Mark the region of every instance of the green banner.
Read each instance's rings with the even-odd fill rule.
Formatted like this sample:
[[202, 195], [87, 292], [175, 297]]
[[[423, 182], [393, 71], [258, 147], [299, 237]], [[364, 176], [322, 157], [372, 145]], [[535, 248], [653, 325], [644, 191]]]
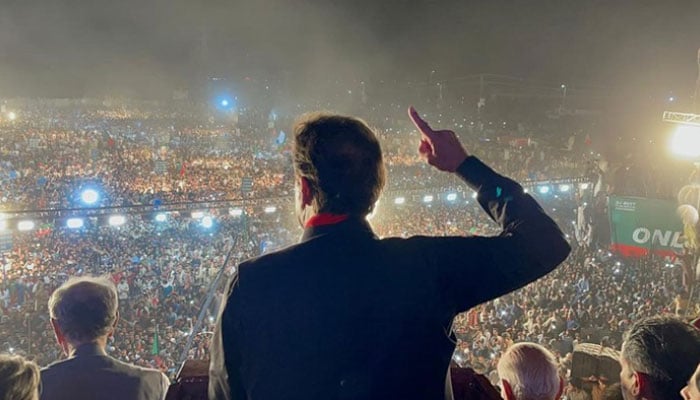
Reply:
[[645, 255], [650, 252], [661, 255], [672, 255], [682, 249], [682, 234], [683, 228], [682, 223], [676, 212], [677, 205], [674, 201], [632, 197], [624, 197], [610, 196], [608, 206], [611, 229], [612, 248], [624, 255], [635, 256]]

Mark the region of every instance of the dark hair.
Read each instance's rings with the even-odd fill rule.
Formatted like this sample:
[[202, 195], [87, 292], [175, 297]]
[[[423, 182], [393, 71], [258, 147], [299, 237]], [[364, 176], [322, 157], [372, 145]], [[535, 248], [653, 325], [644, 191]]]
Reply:
[[25, 400], [34, 400], [38, 399], [38, 389], [40, 382], [40, 375], [38, 367], [34, 362], [28, 361], [22, 357], [0, 354], [0, 399]]
[[635, 322], [629, 330], [625, 333], [622, 356], [626, 359], [632, 370], [643, 373], [650, 379], [650, 387], [656, 398], [670, 399], [679, 397], [679, 391], [683, 388], [695, 369], [700, 358], [700, 331], [679, 319], [672, 317], [652, 317]]
[[379, 196], [386, 180], [381, 149], [376, 136], [366, 123], [356, 118], [337, 115], [317, 113], [304, 116], [297, 123], [294, 129], [294, 145], [293, 158], [296, 175], [308, 179], [318, 211], [339, 214], [365, 215], [370, 213]]

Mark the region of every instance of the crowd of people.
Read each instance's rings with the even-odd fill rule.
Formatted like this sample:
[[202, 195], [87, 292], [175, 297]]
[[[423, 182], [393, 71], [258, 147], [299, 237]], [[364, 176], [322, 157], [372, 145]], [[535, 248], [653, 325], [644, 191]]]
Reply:
[[[108, 345], [109, 353], [124, 361], [160, 369], [172, 377], [184, 358], [206, 358], [216, 311], [224, 293], [222, 282], [235, 273], [236, 262], [294, 243], [301, 232], [288, 200], [280, 201], [272, 212], [252, 203], [235, 216], [226, 209], [206, 210], [216, 223], [208, 227], [187, 212], [170, 212], [166, 221], [155, 221], [152, 214], [129, 216], [126, 224], [116, 228], [95, 217], [79, 230], [65, 227], [61, 218], [48, 219], [35, 231], [13, 233], [11, 250], [2, 256], [3, 273], [0, 277], [0, 351], [25, 355], [43, 366], [62, 357], [48, 322], [47, 302], [52, 292], [70, 276], [108, 275], [118, 288], [121, 314], [119, 325]], [[293, 116], [246, 108], [217, 115], [157, 104], [91, 102], [65, 103], [34, 101], [16, 105], [17, 119], [0, 123], [0, 207], [6, 211], [58, 209], [85, 206], [80, 196], [84, 188], [95, 188], [101, 196], [95, 206], [164, 205], [189, 201], [288, 199], [294, 191], [288, 139]], [[621, 259], [598, 247], [575, 241], [575, 207], [591, 199], [593, 189], [540, 196], [541, 204], [552, 213], [575, 247], [573, 255], [552, 274], [522, 289], [459, 315], [453, 328], [458, 342], [454, 360], [494, 379], [499, 355], [513, 343], [525, 341], [541, 344], [554, 353], [565, 377], [570, 370], [574, 346], [585, 341], [619, 349], [624, 331], [638, 318], [663, 314], [698, 315], [698, 303], [678, 308], [678, 296], [686, 292], [679, 269], [661, 258]], [[449, 235], [491, 235], [498, 227], [485, 216], [471, 196], [454, 177], [434, 172], [416, 155], [417, 132], [395, 115], [400, 108], [393, 105], [366, 110], [365, 118], [378, 129], [389, 177], [386, 192], [370, 222], [380, 236]], [[542, 181], [583, 177], [595, 181], [601, 172], [598, 154], [585, 134], [557, 133], [561, 125], [498, 120], [488, 121], [450, 111], [436, 109], [432, 116], [436, 123], [456, 129], [468, 149], [500, 172], [521, 181]], [[436, 194], [428, 202], [420, 190]], [[222, 280], [215, 280], [222, 268], [226, 269]], [[210, 294], [214, 301], [203, 307]], [[231, 261], [223, 266], [231, 249]]]

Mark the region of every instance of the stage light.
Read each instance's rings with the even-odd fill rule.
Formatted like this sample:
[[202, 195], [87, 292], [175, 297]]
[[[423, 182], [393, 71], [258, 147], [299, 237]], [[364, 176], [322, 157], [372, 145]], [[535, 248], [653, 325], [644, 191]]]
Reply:
[[476, 193], [475, 191], [472, 195], [472, 197], [473, 199], [477, 199], [478, 195], [477, 191]]
[[268, 206], [264, 208], [264, 212], [269, 214], [272, 213], [276, 212], [277, 209], [276, 206]]
[[525, 194], [529, 193], [529, 190], [526, 188], [524, 188], [523, 191]]
[[84, 220], [81, 218], [71, 218], [66, 221], [66, 226], [71, 229], [78, 229], [83, 227], [84, 225]]
[[693, 158], [695, 159], [700, 158], [700, 126], [682, 125], [678, 125], [671, 142], [671, 150], [677, 155], [686, 158]]
[[208, 229], [212, 227], [213, 225], [213, 218], [210, 216], [206, 216], [202, 218], [201, 222], [201, 226], [204, 228]]
[[93, 189], [87, 189], [82, 192], [81, 197], [81, 198], [84, 203], [89, 205], [94, 204], [98, 201], [99, 197], [99, 194]]
[[229, 214], [234, 217], [238, 217], [242, 215], [243, 214], [243, 210], [239, 208], [232, 208], [230, 209], [229, 210]]
[[167, 215], [164, 213], [158, 213], [157, 215], [156, 213], [155, 219], [157, 222], [161, 222], [161, 223], [166, 221], [167, 219]]
[[457, 194], [455, 193], [449, 193], [446, 197], [447, 201], [455, 201], [457, 198]]
[[432, 202], [433, 200], [433, 196], [431, 195], [425, 195], [423, 198], [423, 202], [428, 203]]
[[8, 115], [7, 114], [9, 120], [12, 121], [16, 120], [17, 116], [18, 115], [14, 112], [9, 112]]
[[580, 189], [583, 190], [587, 190], [589, 188], [589, 184], [587, 183], [581, 183], [579, 186]]
[[559, 186], [560, 193], [561, 192], [568, 192], [570, 189], [571, 188], [569, 184], [563, 184]]
[[538, 188], [538, 192], [541, 194], [546, 194], [550, 192], [550, 187], [548, 186], [539, 186]]
[[108, 222], [110, 226], [115, 226], [115, 227], [123, 225], [126, 221], [126, 218], [122, 215], [114, 215], [109, 217]]
[[405, 202], [405, 198], [403, 197], [398, 197], [394, 199], [394, 204], [399, 205], [404, 204]]
[[196, 219], [200, 219], [204, 217], [204, 212], [200, 211], [193, 211], [191, 214], [191, 218]]
[[35, 228], [35, 224], [33, 221], [29, 220], [23, 220], [25, 221], [20, 221], [17, 226], [18, 230], [21, 231], [29, 231], [34, 229]]
[[225, 99], [222, 99], [220, 103], [222, 107], [227, 107], [229, 105], [229, 101]]

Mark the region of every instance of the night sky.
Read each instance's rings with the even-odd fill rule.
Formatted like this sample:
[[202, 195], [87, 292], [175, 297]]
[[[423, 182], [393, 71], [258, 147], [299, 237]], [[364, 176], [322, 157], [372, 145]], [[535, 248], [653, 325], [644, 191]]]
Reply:
[[549, 82], [566, 82], [626, 88], [632, 97], [673, 90], [680, 97], [691, 95], [697, 74], [696, 56], [700, 41], [700, 0], [668, 1], [565, 0], [537, 1], [513, 1], [287, 0], [230, 1], [215, 0], [0, 0], [0, 96], [66, 96], [103, 95], [126, 88], [148, 95], [168, 92], [175, 87], [193, 87], [201, 76], [222, 76], [237, 80], [248, 75], [256, 79], [285, 77], [311, 86], [324, 78], [342, 80], [427, 80], [431, 70], [435, 70], [434, 78], [444, 80], [484, 72], [510, 75]]

